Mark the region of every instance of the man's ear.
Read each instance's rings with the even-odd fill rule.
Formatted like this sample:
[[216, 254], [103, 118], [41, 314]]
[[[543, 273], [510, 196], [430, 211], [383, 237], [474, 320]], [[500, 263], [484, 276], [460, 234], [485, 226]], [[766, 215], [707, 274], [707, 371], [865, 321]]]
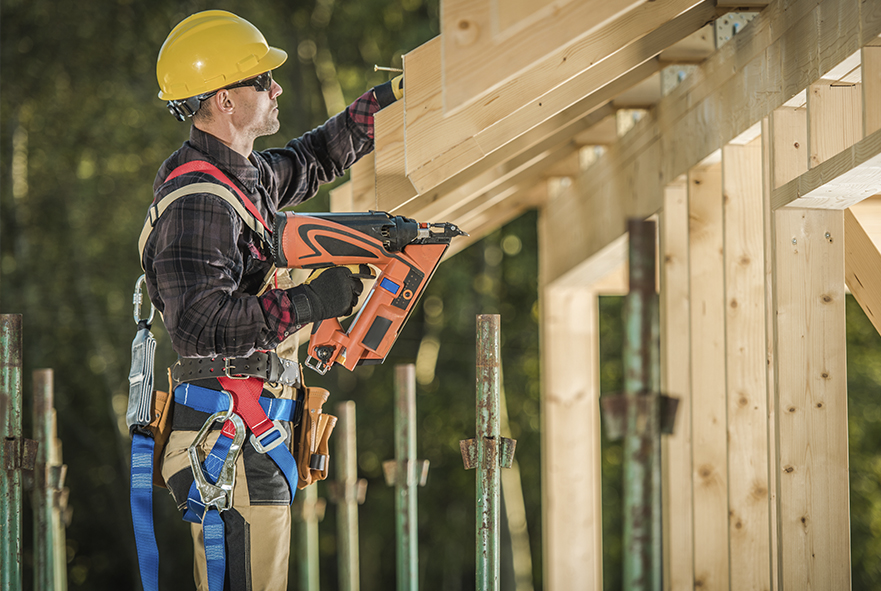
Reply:
[[235, 103], [230, 92], [226, 89], [220, 89], [212, 98], [212, 107], [216, 113], [231, 114], [235, 107]]

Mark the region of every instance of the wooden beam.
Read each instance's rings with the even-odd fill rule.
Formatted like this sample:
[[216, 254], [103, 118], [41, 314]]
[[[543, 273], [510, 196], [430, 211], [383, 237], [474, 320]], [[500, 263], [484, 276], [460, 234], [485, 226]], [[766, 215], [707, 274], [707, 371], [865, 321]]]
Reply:
[[[632, 149], [611, 147], [601, 159], [575, 182], [569, 198], [551, 201], [549, 215], [575, 222], [570, 242], [575, 246], [573, 257], [559, 262], [556, 272], [563, 275], [623, 233], [626, 220], [636, 212], [647, 215], [659, 210], [663, 204], [661, 186], [680, 175], [767, 116], [856, 50], [850, 42], [826, 43], [820, 51], [818, 38], [829, 39], [832, 31], [846, 39], [860, 38], [867, 42], [881, 34], [881, 7], [855, 0], [823, 0], [819, 4], [805, 0], [785, 3], [778, 0], [771, 3], [746, 27], [668, 95], [620, 143], [627, 143]], [[849, 149], [851, 153], [867, 153], [872, 136], [868, 136]], [[818, 166], [816, 170], [833, 167], [840, 154]], [[774, 208], [793, 199], [775, 195]], [[640, 146], [633, 145], [630, 135], [640, 134]], [[858, 19], [841, 17], [850, 14], [857, 8]], [[789, 59], [795, 59], [802, 67], [794, 68]], [[837, 174], [842, 174], [848, 168], [840, 167]], [[815, 33], [804, 32], [810, 26]]]
[[819, 209], [845, 209], [864, 199], [881, 192], [881, 129], [858, 142], [849, 148], [835, 155], [774, 191], [772, 198], [772, 206], [776, 209], [786, 206]]
[[763, 188], [762, 181], [762, 139], [758, 138], [747, 145], [728, 145], [722, 150], [724, 205], [725, 311], [728, 456], [728, 502], [730, 550], [730, 589], [771, 589], [771, 563], [768, 467], [768, 393], [767, 380]]
[[663, 392], [679, 400], [674, 433], [662, 438], [663, 517], [665, 590], [694, 590], [694, 527], [692, 479], [692, 404], [690, 355], [683, 354], [691, 349], [690, 336], [689, 248], [688, 231], [689, 217], [687, 183], [683, 181], [666, 186], [664, 193], [664, 205], [659, 217], [660, 263], [661, 378]]
[[468, 229], [469, 236], [458, 238], [453, 242], [445, 255], [446, 259], [463, 250], [521, 215], [529, 210], [540, 208], [546, 203], [547, 197], [546, 182], [538, 182], [531, 187], [519, 188], [509, 197], [479, 210], [472, 210], [460, 218], [462, 222], [462, 227]]
[[810, 167], [814, 167], [851, 146], [863, 137], [862, 84], [852, 84], [833, 83], [826, 80], [822, 80], [810, 86], [807, 93], [810, 137]]
[[862, 48], [861, 60], [863, 89], [864, 131], [865, 137], [881, 129], [881, 47], [874, 45], [869, 45]]
[[[487, 152], [481, 149], [470, 150], [464, 159], [462, 166], [447, 167], [438, 165], [434, 173], [425, 175], [418, 180], [411, 174], [410, 179], [418, 190], [420, 200], [434, 200], [437, 196], [451, 192], [457, 187], [490, 169], [501, 164], [540, 143], [547, 141], [565, 141], [597, 124], [597, 118], [593, 113], [605, 113], [613, 108], [609, 103], [614, 97], [658, 71], [660, 65], [657, 59], [650, 59], [627, 72], [595, 91], [585, 88], [571, 105], [535, 125], [524, 121], [519, 128], [513, 120], [508, 122], [508, 127], [500, 128], [510, 130], [512, 124], [519, 134], [516, 139], [497, 149]], [[492, 127], [471, 139], [478, 148], [477, 141], [498, 132]]]
[[864, 229], [852, 211], [848, 209], [844, 213], [845, 265], [845, 278], [846, 284], [857, 301], [878, 332], [881, 333], [881, 254]]
[[374, 119], [375, 149], [375, 173], [377, 209], [392, 212], [400, 205], [407, 202], [418, 194], [406, 175], [405, 169], [404, 130], [404, 101], [398, 101], [375, 114]]
[[720, 329], [725, 323], [722, 184], [721, 166], [717, 165], [691, 171], [688, 176], [690, 283], [690, 319], [693, 459], [694, 563], [694, 585], [701, 588], [727, 589], [729, 578], [729, 536], [726, 384], [720, 377], [725, 375], [725, 333]]
[[808, 130], [807, 109], [803, 107], [790, 107], [785, 106], [771, 112], [773, 163], [773, 178], [774, 186], [778, 187], [796, 178], [807, 171], [809, 167]]
[[633, 17], [626, 19], [627, 14], [645, 12], [645, 0], [622, 0], [614, 3], [601, 0], [583, 0], [576, 2], [529, 2], [530, 10], [519, 10], [513, 0], [444, 0], [441, 18], [445, 112], [454, 110], [562, 47], [576, 40], [595, 37], [610, 28], [622, 29], [629, 26], [628, 30], [620, 31], [619, 35], [638, 35], [648, 32], [637, 29]]
[[623, 15], [621, 26], [608, 26], [600, 32], [554, 52], [509, 81], [495, 87], [476, 101], [445, 115], [441, 98], [442, 85], [441, 76], [440, 41], [433, 40], [404, 57], [405, 78], [407, 174], [420, 192], [465, 169], [473, 162], [515, 140], [523, 133], [585, 97], [601, 89], [636, 67], [657, 55], [660, 51], [704, 25], [713, 16], [714, 8], [710, 1], [695, 5], [694, 0], [673, 0], [663, 3], [647, 3], [645, 9]]
[[[597, 296], [588, 289], [581, 287], [544, 287], [541, 292], [542, 312], [542, 406], [542, 506], [544, 586], [549, 589], [569, 589], [602, 590], [602, 528], [599, 392], [599, 336]], [[542, 232], [540, 251], [549, 254], [560, 247], [552, 236]]]
[[773, 459], [772, 474], [778, 481], [776, 502], [781, 590], [851, 589], [846, 356], [844, 273], [844, 235], [843, 212], [784, 208], [775, 212], [776, 230], [775, 246], [776, 342], [775, 436], [777, 453]]

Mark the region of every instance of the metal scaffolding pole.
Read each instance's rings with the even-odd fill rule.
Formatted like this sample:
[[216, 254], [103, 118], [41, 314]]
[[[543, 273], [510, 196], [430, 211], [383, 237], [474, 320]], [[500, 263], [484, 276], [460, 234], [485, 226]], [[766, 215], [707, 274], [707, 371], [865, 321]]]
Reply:
[[416, 460], [416, 435], [415, 366], [411, 364], [395, 366], [395, 459], [384, 462], [383, 466], [387, 485], [396, 487], [397, 590], [402, 591], [418, 591], [418, 520], [417, 485], [424, 486], [429, 462]]
[[325, 506], [324, 499], [319, 499], [317, 493], [317, 483], [298, 491], [294, 512], [295, 521], [297, 521], [298, 540], [297, 551], [299, 570], [299, 590], [304, 591], [319, 591], [320, 587], [319, 568], [319, 540], [318, 523], [324, 518]]
[[336, 429], [340, 436], [337, 441], [337, 510], [339, 589], [343, 591], [359, 591], [360, 586], [359, 551], [358, 503], [363, 501], [367, 481], [359, 481], [357, 474], [357, 454], [355, 402], [346, 400], [336, 406], [338, 421]]
[[22, 316], [16, 314], [0, 315], [0, 402], [0, 423], [2, 427], [3, 445], [0, 449], [2, 456], [2, 476], [0, 480], [0, 552], [2, 556], [2, 567], [0, 571], [0, 589], [22, 589], [21, 558], [21, 520], [22, 486], [21, 474], [23, 450], [22, 427]]
[[476, 587], [477, 591], [498, 591], [500, 583], [500, 497], [501, 483], [500, 468], [511, 468], [516, 441], [500, 436], [500, 372], [501, 366], [500, 343], [500, 315], [477, 315], [477, 336], [476, 415], [477, 437], [459, 442], [466, 469], [477, 468], [478, 472], [476, 482], [477, 510]]
[[34, 370], [33, 403], [33, 415], [34, 435], [38, 444], [38, 453], [34, 472], [33, 509], [34, 516], [35, 591], [54, 591], [67, 589], [65, 531], [62, 521], [60, 497], [67, 469], [61, 462], [53, 397], [53, 371], [49, 369]]

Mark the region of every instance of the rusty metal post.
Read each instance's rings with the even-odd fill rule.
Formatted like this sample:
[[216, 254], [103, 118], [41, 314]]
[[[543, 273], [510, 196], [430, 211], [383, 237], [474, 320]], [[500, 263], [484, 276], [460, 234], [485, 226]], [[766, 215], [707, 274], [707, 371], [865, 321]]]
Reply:
[[0, 589], [22, 589], [21, 556], [21, 526], [22, 480], [21, 475], [23, 447], [22, 432], [22, 316], [17, 314], [0, 314], [0, 424], [2, 428], [3, 444], [0, 448], [1, 459], [0, 486], [0, 552], [2, 559], [0, 566]]
[[66, 553], [65, 534], [59, 502], [67, 467], [62, 465], [57, 440], [57, 430], [53, 396], [53, 371], [49, 369], [34, 370], [33, 403], [33, 415], [34, 435], [38, 444], [38, 451], [34, 474], [34, 488], [32, 496], [34, 528], [35, 580], [35, 591], [51, 591], [66, 589]]
[[362, 503], [364, 484], [357, 478], [357, 451], [355, 405], [355, 401], [344, 401], [336, 406], [338, 421], [336, 429], [340, 436], [337, 440], [337, 510], [339, 589], [343, 591], [359, 591], [360, 586], [358, 510], [359, 496]]
[[655, 223], [632, 219], [628, 225], [630, 241], [629, 269], [630, 275], [630, 289], [625, 301], [624, 392], [627, 403], [626, 426], [624, 438], [624, 587], [630, 591], [661, 591], [660, 464], [660, 397], [658, 379], [659, 320], [658, 313], [658, 300], [655, 287]]
[[498, 591], [500, 575], [500, 549], [499, 538], [500, 508], [500, 461], [499, 457], [500, 425], [500, 315], [477, 315], [477, 373], [476, 377], [477, 397], [477, 434], [476, 438], [477, 458], [477, 524], [478, 534], [476, 587], [480, 591]]

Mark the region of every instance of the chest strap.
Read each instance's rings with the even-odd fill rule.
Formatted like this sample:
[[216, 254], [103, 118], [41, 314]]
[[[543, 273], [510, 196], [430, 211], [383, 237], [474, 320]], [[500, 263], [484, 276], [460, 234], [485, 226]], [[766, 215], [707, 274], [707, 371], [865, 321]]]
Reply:
[[183, 174], [198, 172], [209, 174], [225, 185], [208, 182], [193, 183], [178, 188], [151, 205], [139, 238], [138, 245], [141, 263], [143, 266], [143, 255], [147, 240], [161, 215], [172, 203], [185, 196], [202, 193], [213, 194], [230, 204], [246, 225], [268, 245], [272, 244], [271, 229], [254, 204], [228, 177], [215, 166], [205, 161], [191, 161], [174, 169], [166, 179], [166, 183]]

